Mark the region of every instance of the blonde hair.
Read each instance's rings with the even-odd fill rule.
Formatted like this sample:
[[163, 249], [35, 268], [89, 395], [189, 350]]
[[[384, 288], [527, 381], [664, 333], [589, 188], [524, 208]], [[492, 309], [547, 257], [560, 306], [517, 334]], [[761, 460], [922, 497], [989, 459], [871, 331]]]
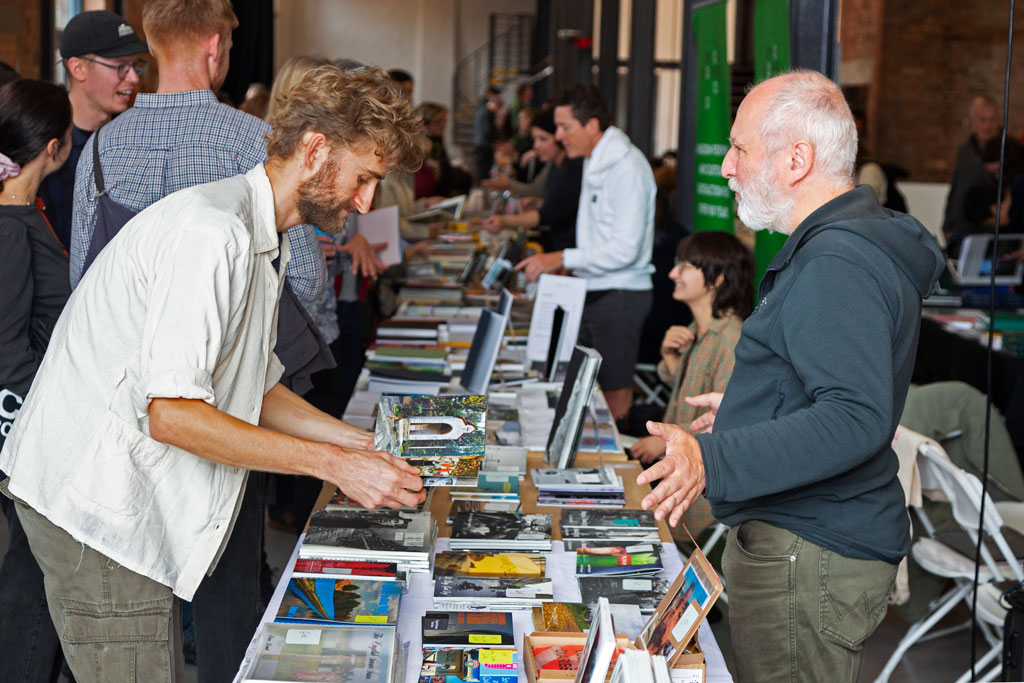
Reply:
[[229, 34], [239, 23], [229, 0], [147, 0], [142, 12], [143, 27], [145, 38], [156, 54], [167, 48], [184, 46], [204, 38], [215, 32], [222, 36]]
[[296, 55], [285, 61], [279, 69], [272, 84], [266, 118], [270, 120], [282, 105], [291, 89], [295, 87], [304, 75], [312, 69], [325, 65], [329, 63], [325, 58], [315, 55]]
[[273, 128], [268, 137], [267, 156], [285, 159], [293, 156], [307, 130], [323, 133], [331, 145], [352, 149], [369, 143], [374, 146], [379, 159], [386, 160], [389, 172], [400, 174], [413, 172], [421, 166], [426, 142], [425, 130], [421, 117], [415, 112], [383, 70], [372, 67], [346, 73], [332, 65], [324, 65], [307, 71], [268, 118]]
[[425, 124], [429, 125], [439, 116], [444, 113], [447, 113], [448, 109], [444, 105], [430, 101], [422, 103], [416, 107], [416, 111], [422, 118]]

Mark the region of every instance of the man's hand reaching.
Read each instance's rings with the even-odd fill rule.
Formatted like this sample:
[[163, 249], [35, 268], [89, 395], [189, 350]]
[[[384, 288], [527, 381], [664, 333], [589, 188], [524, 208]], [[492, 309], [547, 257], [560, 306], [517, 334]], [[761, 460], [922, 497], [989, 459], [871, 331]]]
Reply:
[[422, 480], [419, 476], [419, 470], [401, 459], [383, 451], [366, 451], [345, 449], [328, 463], [323, 478], [337, 485], [349, 498], [371, 509], [381, 507], [396, 509], [406, 506], [416, 506], [425, 499]]
[[656, 520], [666, 519], [671, 526], [676, 527], [685, 511], [705, 489], [705, 474], [699, 446], [693, 436], [677, 425], [651, 422], [646, 423], [649, 433], [664, 440], [666, 444], [666, 453], [664, 458], [640, 474], [636, 480], [638, 485], [647, 485], [658, 479], [662, 480], [654, 490], [643, 499], [642, 508], [646, 510], [654, 508]]

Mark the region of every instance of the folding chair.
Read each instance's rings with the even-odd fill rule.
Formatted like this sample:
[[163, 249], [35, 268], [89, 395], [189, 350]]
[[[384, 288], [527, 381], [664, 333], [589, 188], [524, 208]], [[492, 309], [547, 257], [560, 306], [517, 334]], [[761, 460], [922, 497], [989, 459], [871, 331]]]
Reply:
[[[953, 465], [940, 447], [927, 443], [920, 446], [917, 462], [922, 490], [929, 492], [929, 497], [937, 498], [936, 491], [951, 504], [954, 517], [969, 543], [953, 543], [962, 547], [963, 552], [939, 540], [945, 535], [937, 534], [934, 527], [920, 508], [914, 508], [928, 536], [915, 542], [912, 551], [913, 558], [925, 571], [954, 580], [956, 586], [935, 602], [929, 615], [911, 626], [876, 679], [876, 683], [887, 681], [907, 650], [915, 644], [963, 629], [963, 625], [930, 633], [931, 628], [963, 600], [969, 605], [974, 584], [974, 546], [977, 540], [982, 494], [981, 484], [976, 477]], [[979, 627], [991, 649], [976, 662], [976, 668], [981, 669], [996, 659], [1001, 651], [1001, 628], [1005, 609], [999, 605], [999, 591], [990, 582], [1008, 580], [1024, 581], [1024, 571], [1005, 538], [1003, 513], [1015, 521], [1021, 519], [1024, 503], [995, 503], [986, 494], [984, 528], [986, 541], [981, 548], [982, 565], [979, 570], [979, 594], [978, 605]], [[991, 681], [1000, 673], [999, 662], [978, 680]], [[967, 681], [971, 675], [969, 670], [957, 681]]]

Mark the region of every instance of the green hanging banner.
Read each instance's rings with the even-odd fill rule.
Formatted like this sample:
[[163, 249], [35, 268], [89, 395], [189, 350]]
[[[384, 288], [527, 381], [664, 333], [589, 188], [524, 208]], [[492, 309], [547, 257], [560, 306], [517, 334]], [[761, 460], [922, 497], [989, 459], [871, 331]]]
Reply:
[[[790, 69], [789, 0], [757, 0], [754, 9], [754, 64], [755, 82], [758, 83]], [[755, 234], [755, 282], [760, 282], [770, 262], [782, 247], [788, 236], [784, 234], [762, 230]]]
[[730, 114], [730, 74], [727, 60], [726, 37], [726, 1], [693, 10], [693, 32], [698, 57], [697, 74], [695, 177], [693, 230], [734, 231], [733, 196], [725, 179], [721, 177], [721, 165], [729, 148]]

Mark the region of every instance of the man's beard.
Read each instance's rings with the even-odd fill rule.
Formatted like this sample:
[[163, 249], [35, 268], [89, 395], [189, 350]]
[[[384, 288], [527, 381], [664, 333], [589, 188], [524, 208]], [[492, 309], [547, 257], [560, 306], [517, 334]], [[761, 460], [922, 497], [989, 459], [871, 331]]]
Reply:
[[332, 159], [328, 159], [323, 165], [316, 175], [300, 184], [297, 191], [297, 207], [300, 219], [305, 224], [312, 225], [324, 232], [331, 234], [337, 234], [343, 231], [349, 213], [357, 210], [350, 200], [341, 200], [335, 195], [333, 186], [337, 173], [337, 163]]
[[770, 230], [784, 233], [788, 228], [788, 219], [795, 202], [792, 196], [787, 196], [770, 163], [765, 163], [758, 171], [756, 176], [747, 182], [745, 187], [741, 187], [736, 178], [729, 178], [728, 186], [736, 194], [738, 201], [737, 215], [745, 226], [755, 231]]

